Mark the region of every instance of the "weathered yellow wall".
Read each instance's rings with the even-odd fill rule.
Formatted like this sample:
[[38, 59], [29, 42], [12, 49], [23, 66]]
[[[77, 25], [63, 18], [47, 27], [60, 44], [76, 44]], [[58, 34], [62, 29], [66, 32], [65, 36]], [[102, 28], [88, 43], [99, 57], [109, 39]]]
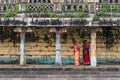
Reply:
[[[25, 47], [26, 54], [29, 56], [34, 56], [32, 57], [39, 56], [47, 56], [54, 57], [55, 55], [55, 41], [51, 34], [52, 33], [50, 33], [48, 28], [44, 29], [41, 29], [37, 31], [40, 33], [36, 33], [39, 37], [38, 41], [34, 42], [31, 42], [27, 40]], [[63, 35], [64, 35], [66, 34], [62, 34], [61, 39], [62, 37], [61, 41], [62, 45], [61, 45], [62, 50], [61, 55], [62, 53], [62, 57], [68, 57], [73, 56], [73, 40], [77, 41], [77, 44], [79, 45], [81, 52], [80, 52], [81, 54], [81, 58], [82, 56], [82, 42], [85, 38], [86, 39], [90, 42], [90, 37], [89, 39], [90, 33], [89, 28], [80, 28], [80, 34], [78, 34], [78, 32], [79, 28], [70, 28], [70, 29], [68, 28], [67, 38], [63, 39]], [[104, 37], [100, 39], [98, 38], [101, 37], [99, 32], [101, 32], [101, 29], [98, 29], [97, 32], [97, 57], [100, 58], [120, 58], [120, 39], [115, 40], [113, 41], [115, 42], [110, 45], [113, 47], [108, 48], [106, 48], [105, 40], [107, 40]], [[20, 46], [19, 48], [20, 44], [18, 43], [16, 43], [14, 48], [13, 46], [14, 44], [12, 42], [8, 42], [7, 40], [3, 42], [0, 42], [0, 56], [18, 56], [20, 53]], [[44, 37], [45, 39], [45, 34], [47, 35], [49, 40], [45, 42]], [[117, 36], [115, 35], [111, 36], [111, 37], [115, 38]], [[118, 35], [117, 35], [118, 37], [120, 36]], [[83, 33], [84, 31], [84, 35]], [[40, 31], [42, 32], [39, 32]], [[112, 45], [113, 44], [113, 46]]]

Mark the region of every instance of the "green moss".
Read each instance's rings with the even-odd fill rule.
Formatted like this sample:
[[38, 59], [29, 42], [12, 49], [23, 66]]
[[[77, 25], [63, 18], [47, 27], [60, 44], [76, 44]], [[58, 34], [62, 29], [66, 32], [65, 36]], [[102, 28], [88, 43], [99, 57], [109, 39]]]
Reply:
[[50, 18], [59, 18], [60, 16], [59, 15], [54, 13], [51, 11], [49, 11], [48, 14]]
[[41, 12], [41, 11], [40, 7], [37, 7], [36, 12], [39, 12], [37, 13]]
[[102, 12], [110, 12], [110, 7], [108, 3], [109, 2], [104, 2], [103, 5]]
[[66, 6], [62, 5], [62, 12], [65, 12], [65, 7]]
[[10, 9], [10, 6], [7, 6], [6, 8], [6, 12], [4, 16], [4, 18], [8, 18], [13, 17], [15, 16], [14, 12]]
[[19, 6], [17, 5], [16, 4], [14, 14], [17, 14], [19, 11]]
[[86, 13], [90, 12], [89, 11], [88, 6], [86, 4], [84, 8], [83, 7], [83, 12]]
[[95, 21], [96, 21], [100, 18], [95, 14], [94, 14], [93, 19]]
[[100, 16], [98, 17], [103, 18], [105, 17], [105, 16], [104, 12], [100, 12]]
[[25, 12], [29, 13], [30, 11], [30, 9], [28, 5], [26, 5], [26, 9]]
[[81, 18], [83, 15], [83, 13], [79, 12], [79, 13], [75, 15], [75, 18]]
[[87, 17], [86, 13], [90, 12], [88, 10], [88, 6], [83, 7], [85, 8], [79, 10], [79, 12], [73, 17], [78, 18]]
[[120, 5], [113, 5], [111, 11], [112, 12], [120, 12]]
[[41, 4], [40, 7], [39, 7], [42, 12], [46, 12], [44, 4]]

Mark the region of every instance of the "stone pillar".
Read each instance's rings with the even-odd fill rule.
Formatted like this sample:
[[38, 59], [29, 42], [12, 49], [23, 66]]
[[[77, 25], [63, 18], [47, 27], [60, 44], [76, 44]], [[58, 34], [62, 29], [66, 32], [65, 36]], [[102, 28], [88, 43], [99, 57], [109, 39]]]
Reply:
[[91, 30], [91, 41], [90, 50], [91, 48], [90, 52], [91, 50], [90, 55], [90, 57], [91, 61], [90, 59], [91, 63], [90, 61], [92, 67], [96, 67], [97, 66], [96, 55], [96, 30], [97, 29], [93, 28]]
[[60, 3], [58, 3], [58, 7], [59, 11], [62, 11], [62, 4]]
[[61, 45], [60, 38], [60, 34], [57, 30], [56, 35], [56, 54], [55, 63], [56, 67], [62, 67], [61, 54]]
[[56, 2], [54, 4], [54, 9], [52, 9], [56, 12], [61, 11], [61, 7], [60, 3]]
[[113, 1], [114, 4], [115, 2], [115, 0], [111, 0]]
[[43, 3], [43, 0], [41, 0], [41, 3]]
[[79, 9], [80, 5], [77, 5], [77, 11], [81, 10], [80, 9], [80, 7]]
[[22, 66], [26, 65], [26, 61], [25, 50], [25, 32], [20, 32], [20, 65]]
[[44, 0], [44, 3], [48, 3], [48, 0]]
[[2, 4], [1, 8], [1, 12], [5, 11], [3, 9], [4, 6]]
[[71, 11], [74, 11], [74, 5], [71, 5]]
[[22, 8], [20, 2], [19, 5], [19, 11], [22, 11]]
[[54, 4], [53, 11], [60, 12], [58, 11], [62, 11], [62, 2], [60, 1], [53, 1]]
[[53, 9], [53, 11], [56, 11], [56, 4], [54, 4]]
[[28, 4], [30, 1], [31, 0], [28, 0]]
[[66, 5], [65, 7], [65, 11], [67, 11], [68, 10]]

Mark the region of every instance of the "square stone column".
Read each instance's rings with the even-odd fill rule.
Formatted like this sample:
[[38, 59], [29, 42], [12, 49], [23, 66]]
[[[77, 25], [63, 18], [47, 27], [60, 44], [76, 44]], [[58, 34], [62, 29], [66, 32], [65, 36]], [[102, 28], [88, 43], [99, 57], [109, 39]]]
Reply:
[[20, 65], [22, 66], [26, 65], [26, 61], [25, 48], [25, 32], [20, 32]]
[[93, 28], [91, 28], [91, 39], [90, 52], [90, 62], [92, 67], [96, 67], [97, 66], [96, 53], [96, 30], [93, 26]]
[[61, 54], [61, 47], [60, 34], [58, 30], [56, 33], [56, 52], [55, 63], [56, 67], [62, 67]]

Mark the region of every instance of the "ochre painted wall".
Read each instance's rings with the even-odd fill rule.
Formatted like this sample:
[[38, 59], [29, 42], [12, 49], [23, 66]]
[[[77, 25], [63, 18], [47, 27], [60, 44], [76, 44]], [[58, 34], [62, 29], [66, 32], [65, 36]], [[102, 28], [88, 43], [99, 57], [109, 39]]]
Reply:
[[[40, 57], [46, 56], [55, 57], [55, 34], [49, 32], [49, 28], [43, 28], [33, 31], [34, 35], [30, 33], [27, 33], [26, 38], [25, 53], [26, 51], [27, 56], [31, 56], [35, 57], [42, 56]], [[112, 29], [102, 30], [102, 28], [96, 29], [97, 31], [97, 58], [120, 58], [120, 39], [118, 34], [117, 36], [117, 30], [118, 32], [120, 31], [116, 29], [118, 28]], [[62, 57], [73, 57], [73, 42], [76, 41], [80, 48], [81, 52], [80, 53], [82, 58], [82, 41], [86, 39], [90, 44], [90, 30], [89, 28], [85, 28], [71, 27], [72, 28], [67, 28], [68, 33], [63, 33], [61, 36], [61, 45], [62, 53], [61, 51]], [[5, 40], [0, 42], [0, 56], [9, 56], [7, 57], [14, 56], [19, 56], [20, 52], [20, 45], [19, 41], [14, 44], [14, 43], [9, 41], [9, 39], [5, 39]], [[112, 31], [114, 34], [114, 35], [111, 33]], [[36, 36], [38, 37], [35, 37]], [[29, 41], [30, 40], [32, 41]]]

